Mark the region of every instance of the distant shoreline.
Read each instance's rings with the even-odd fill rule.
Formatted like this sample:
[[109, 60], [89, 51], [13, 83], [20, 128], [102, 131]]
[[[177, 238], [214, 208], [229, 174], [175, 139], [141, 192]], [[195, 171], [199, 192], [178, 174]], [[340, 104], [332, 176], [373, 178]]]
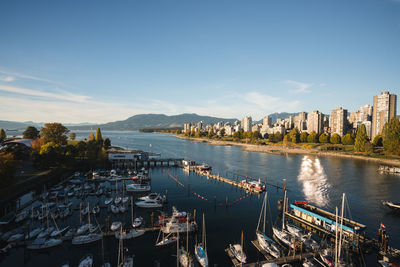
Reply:
[[207, 143], [211, 145], [222, 146], [241, 146], [243, 150], [253, 152], [257, 152], [273, 154], [280, 155], [295, 154], [299, 154], [319, 156], [326, 156], [346, 158], [363, 160], [375, 162], [390, 165], [396, 166], [400, 166], [400, 160], [392, 159], [386, 159], [376, 158], [359, 155], [355, 155], [333, 152], [319, 151], [315, 149], [308, 149], [297, 147], [286, 147], [282, 145], [260, 145], [241, 143], [229, 141], [218, 140], [198, 138], [189, 138], [182, 136], [171, 134], [171, 136], [181, 139], [189, 140], [195, 142]]

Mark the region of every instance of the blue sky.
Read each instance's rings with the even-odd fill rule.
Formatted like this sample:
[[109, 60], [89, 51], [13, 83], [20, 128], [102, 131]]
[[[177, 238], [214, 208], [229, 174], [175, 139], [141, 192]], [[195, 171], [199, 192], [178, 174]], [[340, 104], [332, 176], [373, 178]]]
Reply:
[[256, 120], [272, 112], [291, 112], [319, 110], [327, 114], [338, 105], [353, 111], [366, 104], [372, 104], [373, 96], [385, 90], [400, 95], [400, 0], [331, 1], [327, 0], [220, 1], [35, 1], [0, 1], [0, 120], [28, 121], [93, 122], [98, 123], [124, 119], [138, 113], [163, 113], [167, 114], [194, 113], [223, 117], [241, 117], [249, 114]]

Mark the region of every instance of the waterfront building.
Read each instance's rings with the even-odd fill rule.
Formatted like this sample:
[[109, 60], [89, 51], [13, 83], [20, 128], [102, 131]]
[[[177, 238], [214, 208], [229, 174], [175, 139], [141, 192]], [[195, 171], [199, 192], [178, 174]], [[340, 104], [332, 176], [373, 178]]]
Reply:
[[341, 137], [346, 133], [347, 127], [347, 110], [340, 107], [336, 108], [338, 109], [332, 110], [331, 115], [329, 121], [329, 125], [332, 134], [336, 133], [340, 135]]
[[256, 124], [254, 126], [253, 124], [251, 131], [252, 129], [252, 132], [260, 131], [260, 127], [261, 129], [260, 125]]
[[385, 123], [389, 121], [392, 118], [396, 116], [397, 95], [391, 94], [387, 91], [381, 93], [381, 95], [375, 96], [373, 98], [373, 108], [372, 123], [372, 127], [371, 138], [373, 139], [376, 135], [381, 134], [383, 128]]
[[225, 135], [228, 136], [232, 136], [235, 131], [234, 132], [234, 127], [232, 127], [232, 126], [228, 124], [229, 125], [225, 125], [224, 130], [225, 128]]
[[268, 116], [268, 115], [264, 117], [263, 120], [263, 127], [268, 128], [266, 127], [271, 127], [272, 125], [272, 120], [271, 116]]
[[252, 120], [251, 116], [247, 116], [242, 119], [242, 128], [244, 132], [247, 132], [252, 130]]
[[201, 121], [197, 123], [197, 128], [200, 132], [202, 130], [203, 126], [203, 121]]
[[323, 114], [317, 110], [316, 110], [309, 114], [308, 113], [307, 126], [307, 132], [309, 133], [316, 132], [317, 134], [321, 134], [322, 132], [323, 126], [322, 128], [323, 118]]

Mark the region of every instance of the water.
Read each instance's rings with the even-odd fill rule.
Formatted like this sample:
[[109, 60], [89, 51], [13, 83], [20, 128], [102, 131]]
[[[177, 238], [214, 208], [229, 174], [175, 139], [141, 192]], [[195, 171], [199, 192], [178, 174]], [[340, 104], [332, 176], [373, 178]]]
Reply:
[[[377, 237], [377, 229], [382, 222], [387, 228], [391, 246], [400, 247], [400, 216], [390, 212], [381, 204], [381, 200], [400, 201], [400, 176], [377, 173], [378, 164], [366, 161], [331, 157], [320, 157], [301, 155], [291, 155], [285, 156], [262, 153], [242, 151], [241, 147], [231, 146], [215, 146], [178, 139], [171, 136], [159, 134], [130, 132], [104, 132], [102, 136], [110, 138], [113, 145], [159, 153], [164, 157], [190, 158], [200, 163], [205, 162], [213, 167], [213, 172], [230, 177], [237, 177], [237, 174], [258, 178], [272, 184], [282, 184], [285, 178], [287, 183], [289, 202], [297, 200], [305, 200], [331, 211], [340, 205], [342, 193], [345, 192], [348, 203], [345, 216], [367, 225], [367, 236]], [[196, 209], [197, 222], [201, 225], [201, 215], [204, 211], [206, 218], [208, 253], [211, 262], [210, 266], [231, 266], [231, 262], [223, 250], [231, 243], [240, 242], [240, 233], [244, 231], [244, 248], [250, 261], [263, 260], [250, 241], [255, 239], [255, 230], [262, 202], [262, 196], [252, 195], [236, 202], [246, 194], [237, 188], [211, 180], [194, 174], [188, 175], [180, 169], [170, 168], [155, 168], [151, 170], [153, 191], [163, 193], [168, 190], [169, 205], [165, 208], [170, 211], [173, 204], [179, 209], [192, 212]], [[46, 252], [34, 252], [21, 248], [12, 250], [8, 256], [0, 262], [0, 266], [55, 266], [68, 259], [72, 266], [77, 266], [79, 259], [87, 253], [97, 254], [95, 266], [101, 266], [101, 242], [87, 247], [74, 247], [67, 241], [61, 246]], [[158, 233], [154, 232], [124, 243], [130, 253], [135, 253], [135, 266], [152, 266], [156, 260], [163, 266], [175, 266], [176, 247], [154, 248]], [[282, 190], [268, 187], [270, 214], [269, 223], [279, 223], [276, 204], [283, 194]], [[104, 240], [105, 256], [115, 266], [117, 259], [118, 241], [111, 237]], [[135, 208], [135, 214], [144, 217], [148, 224], [151, 220], [151, 211]], [[74, 216], [59, 224], [63, 225], [80, 223], [77, 210]], [[78, 131], [77, 139], [87, 138], [89, 131]], [[166, 174], [167, 170], [182, 183], [186, 188], [179, 185]], [[99, 220], [104, 222], [105, 217], [109, 215], [103, 209]], [[376, 266], [376, 262], [373, 258], [368, 261], [368, 266]], [[225, 208], [226, 197], [230, 203], [235, 202], [232, 206]], [[125, 222], [130, 222], [130, 214], [126, 213], [124, 218]], [[195, 196], [193, 192], [208, 199], [208, 202]], [[87, 200], [93, 204], [97, 201], [93, 196]], [[192, 251], [194, 244], [192, 235], [190, 245]], [[218, 206], [213, 206], [215, 197]], [[110, 214], [111, 220], [118, 218]]]

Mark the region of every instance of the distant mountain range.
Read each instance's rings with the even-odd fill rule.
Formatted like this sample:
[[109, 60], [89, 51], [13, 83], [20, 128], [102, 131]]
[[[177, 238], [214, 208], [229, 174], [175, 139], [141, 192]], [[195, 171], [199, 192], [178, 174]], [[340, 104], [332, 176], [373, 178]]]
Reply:
[[[125, 120], [112, 122], [101, 124], [82, 123], [78, 124], [63, 124], [72, 130], [85, 130], [94, 129], [98, 127], [104, 130], [135, 130], [151, 128], [164, 128], [183, 127], [183, 124], [189, 122], [197, 123], [201, 121], [205, 124], [214, 124], [220, 122], [220, 121], [233, 123], [239, 119], [232, 118], [220, 118], [208, 116], [203, 116], [195, 114], [189, 114], [187, 113], [183, 114], [170, 116], [162, 114], [140, 114], [132, 116]], [[28, 126], [33, 126], [39, 128], [43, 127], [44, 123], [26, 122], [0, 121], [0, 128], [11, 130], [24, 130]], [[279, 118], [286, 118], [291, 115], [295, 116], [299, 113], [287, 113], [276, 113], [270, 114], [274, 123]], [[262, 121], [255, 121], [255, 123], [262, 122]]]

